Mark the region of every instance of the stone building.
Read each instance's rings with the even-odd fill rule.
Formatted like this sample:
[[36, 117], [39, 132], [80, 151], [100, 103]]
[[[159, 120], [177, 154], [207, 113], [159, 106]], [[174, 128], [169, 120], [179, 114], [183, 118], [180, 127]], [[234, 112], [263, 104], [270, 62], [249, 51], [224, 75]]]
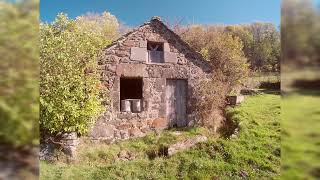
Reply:
[[99, 69], [102, 83], [109, 88], [111, 100], [105, 103], [106, 111], [97, 121], [89, 133], [89, 137], [95, 140], [106, 140], [111, 142], [117, 140], [143, 136], [149, 132], [156, 130], [160, 130], [172, 127], [182, 127], [192, 125], [195, 121], [197, 117], [194, 106], [200, 97], [196, 96], [197, 86], [200, 81], [206, 79], [210, 73], [210, 67], [200, 54], [195, 51], [175, 33], [171, 30], [157, 17], [153, 17], [150, 21], [145, 23], [132, 31], [124, 35], [104, 49], [102, 57], [99, 63]]

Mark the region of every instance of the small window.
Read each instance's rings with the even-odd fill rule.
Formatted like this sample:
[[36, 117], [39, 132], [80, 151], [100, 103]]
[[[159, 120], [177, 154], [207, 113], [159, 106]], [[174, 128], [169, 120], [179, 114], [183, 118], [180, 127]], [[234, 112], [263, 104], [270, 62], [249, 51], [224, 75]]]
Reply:
[[147, 43], [148, 57], [149, 62], [156, 63], [163, 63], [164, 61], [164, 43], [158, 42], [152, 42], [148, 41]]
[[142, 110], [142, 87], [143, 83], [142, 78], [120, 78], [120, 103], [121, 111], [126, 112], [141, 112]]

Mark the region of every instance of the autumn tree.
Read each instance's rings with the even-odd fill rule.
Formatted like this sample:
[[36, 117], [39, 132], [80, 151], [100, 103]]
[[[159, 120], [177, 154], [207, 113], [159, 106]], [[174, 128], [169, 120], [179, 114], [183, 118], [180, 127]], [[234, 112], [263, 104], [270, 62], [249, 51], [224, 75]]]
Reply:
[[191, 26], [188, 30], [181, 34], [182, 38], [194, 49], [202, 54], [206, 60], [208, 60], [212, 66], [214, 72], [220, 71], [223, 76], [225, 81], [232, 87], [236, 86], [238, 84], [243, 82], [243, 79], [245, 79], [248, 73], [248, 68], [247, 59], [243, 51], [244, 46], [241, 40], [238, 36], [232, 36], [231, 34], [223, 33], [224, 32], [209, 31], [203, 26], [198, 25], [196, 26]]
[[196, 26], [192, 26], [185, 30], [181, 35], [184, 40], [194, 49], [200, 53], [208, 61], [212, 68], [212, 73], [210, 78], [201, 82], [197, 92], [203, 99], [199, 101], [196, 107], [200, 117], [199, 119], [203, 125], [211, 127], [216, 131], [216, 127], [219, 127], [218, 123], [222, 122], [224, 114], [223, 110], [226, 104], [225, 100], [227, 95], [233, 90], [235, 89], [245, 81], [248, 74], [248, 66], [247, 59], [243, 51], [243, 44], [240, 38], [237, 36], [214, 30], [215, 31], [209, 30], [203, 26], [198, 25]]

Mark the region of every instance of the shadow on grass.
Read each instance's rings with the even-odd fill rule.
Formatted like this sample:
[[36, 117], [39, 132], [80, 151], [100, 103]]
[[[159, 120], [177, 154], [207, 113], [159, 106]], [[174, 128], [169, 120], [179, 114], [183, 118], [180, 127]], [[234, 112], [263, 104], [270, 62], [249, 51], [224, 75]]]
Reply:
[[280, 81], [276, 81], [278, 82], [261, 82], [261, 85], [260, 83], [259, 88], [263, 89], [276, 90], [280, 90], [281, 87], [279, 86], [281, 85]]

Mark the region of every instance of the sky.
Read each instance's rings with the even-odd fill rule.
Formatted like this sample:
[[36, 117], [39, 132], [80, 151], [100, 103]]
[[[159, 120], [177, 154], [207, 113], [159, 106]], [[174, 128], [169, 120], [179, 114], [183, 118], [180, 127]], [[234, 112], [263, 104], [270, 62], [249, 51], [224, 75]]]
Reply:
[[280, 24], [280, 9], [281, 0], [156, 0], [158, 1], [150, 0], [40, 0], [40, 18], [42, 22], [52, 22], [57, 14], [61, 12], [67, 13], [71, 19], [89, 12], [100, 13], [107, 11], [116, 16], [118, 20], [128, 26], [133, 27], [137, 26], [145, 22], [150, 20], [152, 16], [159, 16], [164, 20], [171, 22], [179, 21], [183, 24], [237, 24], [250, 23], [258, 21], [269, 22], [273, 23], [278, 27]]

